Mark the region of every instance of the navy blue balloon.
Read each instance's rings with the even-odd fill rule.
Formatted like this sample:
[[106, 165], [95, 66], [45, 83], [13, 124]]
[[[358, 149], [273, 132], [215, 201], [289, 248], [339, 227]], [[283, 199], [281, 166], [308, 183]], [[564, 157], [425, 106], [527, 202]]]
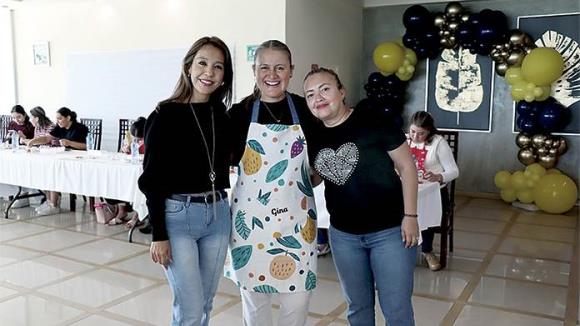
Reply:
[[472, 30], [470, 25], [466, 23], [461, 23], [457, 29], [456, 34], [455, 34], [458, 41], [463, 47], [464, 45], [472, 42], [473, 34]]
[[391, 74], [391, 75], [385, 77], [384, 80], [384, 85], [386, 85], [388, 89], [398, 93], [402, 93], [405, 89], [406, 83], [399, 79], [395, 74]]
[[539, 132], [540, 128], [538, 123], [536, 119], [531, 118], [523, 116], [519, 116], [517, 120], [517, 125], [520, 130], [526, 133], [535, 134]]
[[425, 28], [433, 23], [433, 19], [429, 10], [421, 5], [414, 5], [406, 9], [403, 15], [403, 23], [406, 28], [410, 30], [420, 30]]
[[402, 40], [405, 47], [413, 49], [416, 47], [417, 47], [418, 41], [419, 38], [417, 34], [410, 32], [407, 31], [403, 36]]
[[479, 13], [471, 13], [467, 22], [473, 26], [479, 25], [481, 21], [481, 17]]
[[516, 105], [516, 110], [519, 116], [523, 116], [531, 118], [537, 118], [539, 107], [543, 104], [533, 101], [535, 102], [519, 101]]
[[477, 29], [476, 33], [476, 37], [479, 43], [483, 43], [491, 45], [491, 44], [495, 43], [497, 39], [501, 36], [501, 33], [499, 33], [498, 29], [495, 25], [491, 24], [480, 24]]
[[556, 102], [557, 103], [549, 103], [543, 106], [540, 111], [538, 117], [538, 121], [542, 129], [548, 132], [553, 132], [558, 130], [562, 124], [561, 121], [562, 116], [562, 112], [565, 108], [560, 104]]
[[478, 43], [475, 48], [476, 52], [477, 53], [481, 55], [489, 55], [492, 49], [492, 45], [485, 43]]
[[401, 128], [403, 128], [404, 122], [404, 121], [401, 115], [399, 114], [398, 114], [393, 117], [393, 123], [396, 127]]
[[424, 47], [431, 50], [439, 49], [440, 45], [440, 42], [441, 38], [439, 34], [439, 30], [435, 28], [430, 28], [425, 31], [422, 36], [419, 40], [419, 46]]

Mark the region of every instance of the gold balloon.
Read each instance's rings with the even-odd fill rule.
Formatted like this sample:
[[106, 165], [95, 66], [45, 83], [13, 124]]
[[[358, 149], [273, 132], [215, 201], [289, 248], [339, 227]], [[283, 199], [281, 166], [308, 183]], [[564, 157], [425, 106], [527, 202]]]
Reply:
[[507, 64], [508, 63], [502, 62], [495, 65], [495, 67], [496, 73], [501, 76], [505, 76], [506, 71], [509, 69], [509, 65]]
[[557, 156], [558, 154], [558, 152], [556, 148], [550, 148], [548, 152], [550, 156]]
[[538, 156], [538, 163], [543, 167], [547, 169], [551, 169], [552, 168], [556, 165], [557, 161], [557, 158], [554, 156], [545, 155], [542, 155]]
[[509, 55], [506, 60], [509, 65], [511, 66], [520, 67], [522, 63], [525, 56], [525, 52], [521, 50], [517, 49], [510, 51]]
[[559, 145], [557, 149], [558, 155], [560, 156], [566, 153], [568, 148], [566, 139], [562, 137], [561, 139], [560, 137]]
[[539, 156], [544, 155], [548, 155], [548, 149], [544, 147], [541, 147], [536, 149], [536, 152]]
[[454, 31], [458, 28], [459, 24], [459, 22], [449, 22], [448, 24], [448, 28], [452, 31]]
[[463, 13], [461, 16], [461, 21], [467, 23], [469, 21], [470, 15], [469, 13]]
[[448, 37], [452, 34], [451, 33], [448, 29], [441, 29], [439, 32], [440, 36], [444, 37]]
[[463, 7], [460, 3], [456, 2], [452, 2], [448, 3], [445, 9], [445, 12], [446, 16], [456, 16], [461, 15], [461, 14], [463, 11]]
[[545, 148], [546, 148], [548, 149], [552, 147], [553, 143], [555, 140], [556, 139], [552, 138], [549, 137], [544, 140], [544, 144]]
[[441, 46], [445, 48], [450, 49], [454, 48], [456, 44], [454, 39], [451, 39], [451, 37], [442, 37], [440, 41]]
[[445, 16], [442, 14], [437, 14], [434, 19], [434, 24], [435, 26], [440, 28], [445, 25], [446, 21]]
[[544, 142], [547, 137], [546, 135], [540, 134], [536, 134], [532, 136], [532, 146], [535, 148], [539, 148], [544, 147]]
[[551, 147], [555, 149], [557, 149], [560, 145], [561, 137], [557, 137], [552, 139], [552, 143]]
[[534, 154], [533, 150], [529, 148], [524, 148], [526, 149], [520, 149], [517, 155], [518, 160], [523, 164], [527, 166], [528, 165], [535, 163], [536, 159], [537, 156]]
[[523, 31], [515, 29], [510, 35], [509, 38], [510, 43], [516, 45], [523, 45], [525, 44], [524, 40], [526, 35]]
[[516, 137], [515, 142], [516, 140], [516, 145], [520, 148], [528, 148], [531, 144], [531, 138], [527, 135], [524, 133], [520, 132]]

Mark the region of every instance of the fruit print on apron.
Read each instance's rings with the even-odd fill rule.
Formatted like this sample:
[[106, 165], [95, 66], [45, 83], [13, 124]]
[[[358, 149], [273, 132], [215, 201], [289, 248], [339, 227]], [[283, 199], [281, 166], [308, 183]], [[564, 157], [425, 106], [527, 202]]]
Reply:
[[289, 293], [313, 290], [317, 284], [316, 269], [316, 212], [312, 186], [310, 180], [307, 149], [294, 104], [289, 94], [285, 95], [293, 118], [293, 125], [270, 124], [264, 125], [257, 123], [260, 100], [254, 101], [251, 121], [246, 142], [246, 147], [238, 168], [239, 177], [233, 190], [232, 207], [233, 228], [225, 268], [225, 276], [231, 279], [245, 290], [264, 293]]

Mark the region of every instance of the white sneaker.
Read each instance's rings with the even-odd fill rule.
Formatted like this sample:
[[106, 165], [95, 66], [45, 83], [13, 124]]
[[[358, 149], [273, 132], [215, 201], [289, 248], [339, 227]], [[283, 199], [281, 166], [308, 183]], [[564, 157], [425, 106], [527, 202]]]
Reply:
[[19, 208], [26, 207], [30, 206], [30, 203], [28, 198], [24, 198], [22, 199], [17, 199], [12, 206], [12, 208]]
[[60, 207], [54, 207], [51, 203], [44, 208], [40, 210], [37, 210], [37, 216], [53, 215], [58, 214], [61, 212]]
[[39, 206], [35, 208], [36, 213], [37, 212], [40, 211], [44, 209], [46, 209], [46, 208], [49, 204], [50, 203], [49, 200], [47, 200]]

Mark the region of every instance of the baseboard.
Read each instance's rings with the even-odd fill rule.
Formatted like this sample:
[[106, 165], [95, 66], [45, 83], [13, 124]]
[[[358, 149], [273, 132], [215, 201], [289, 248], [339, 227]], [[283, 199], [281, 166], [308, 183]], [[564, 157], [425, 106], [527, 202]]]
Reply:
[[499, 193], [478, 192], [477, 192], [456, 191], [456, 196], [461, 196], [474, 198], [493, 199], [501, 199]]

